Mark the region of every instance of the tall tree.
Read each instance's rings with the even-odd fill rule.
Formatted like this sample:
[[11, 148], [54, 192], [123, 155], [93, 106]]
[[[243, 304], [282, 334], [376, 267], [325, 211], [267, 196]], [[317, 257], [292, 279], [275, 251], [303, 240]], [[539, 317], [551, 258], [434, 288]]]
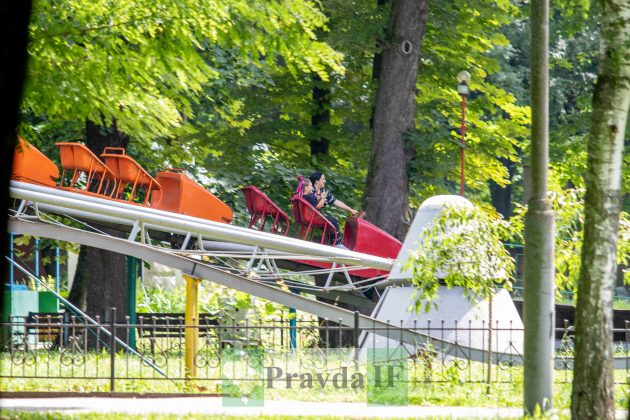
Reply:
[[573, 384], [571, 408], [572, 416], [576, 418], [588, 418], [611, 419], [615, 418], [614, 397], [612, 327], [612, 306], [617, 266], [617, 250], [619, 215], [621, 204], [621, 181], [624, 141], [630, 101], [630, 3], [625, 0], [602, 0], [600, 64], [593, 100], [593, 112], [588, 141], [588, 161], [585, 181], [586, 186], [584, 236], [576, 313], [575, 374]]
[[[372, 72], [371, 76], [372, 80], [378, 83], [380, 77], [380, 73], [382, 60], [382, 50], [381, 46], [384, 40], [379, 38], [376, 39], [376, 50], [374, 53], [372, 61]], [[374, 107], [372, 107], [370, 117], [369, 124], [370, 130], [373, 130], [374, 116]], [[376, 3], [379, 8], [383, 8], [390, 0], [377, 0]], [[388, 28], [382, 28], [385, 30]]]
[[[329, 18], [325, 40], [337, 51], [343, 53], [344, 74], [332, 73], [330, 81], [321, 85], [330, 89], [328, 108], [331, 120], [314, 133], [312, 129], [313, 101], [311, 77], [289, 78], [281, 67], [257, 68], [268, 77], [225, 74], [243, 82], [231, 90], [211, 91], [212, 104], [232, 104], [242, 112], [238, 121], [223, 121], [219, 118], [208, 119], [200, 128], [209, 139], [202, 144], [196, 143], [194, 149], [213, 149], [203, 167], [224, 182], [215, 184], [222, 196], [232, 196], [236, 208], [242, 208], [239, 188], [243, 182], [260, 183], [273, 198], [284, 204], [295, 185], [295, 173], [310, 172], [311, 139], [329, 139], [328, 159], [317, 159], [317, 165], [331, 175], [331, 187], [355, 206], [362, 206], [370, 154], [372, 109], [378, 85], [379, 53], [386, 44], [385, 35], [392, 6], [383, 0], [359, 3], [342, 0], [329, 0], [322, 3]], [[417, 84], [415, 122], [416, 130], [404, 141], [415, 154], [408, 168], [410, 207], [415, 207], [430, 195], [453, 192], [455, 179], [459, 179], [459, 160], [452, 157], [459, 152], [456, 129], [460, 123], [459, 97], [456, 93], [455, 74], [462, 69], [469, 69], [473, 75], [474, 91], [467, 114], [470, 127], [467, 138], [466, 167], [467, 189], [471, 196], [480, 192], [485, 198], [488, 180], [493, 180], [500, 186], [507, 184], [509, 172], [500, 158], [513, 163], [519, 161], [515, 149], [528, 135], [529, 114], [527, 108], [515, 105], [515, 97], [497, 86], [487, 76], [500, 74], [501, 67], [491, 51], [500, 45], [509, 50], [507, 39], [498, 31], [521, 12], [510, 0], [476, 2], [472, 6], [464, 0], [455, 0], [432, 5], [428, 20]], [[256, 176], [261, 167], [265, 169], [265, 177]]]
[[379, 73], [379, 79], [374, 112], [371, 155], [366, 190], [366, 211], [368, 219], [392, 235], [402, 238], [406, 232], [401, 216], [407, 212], [409, 189], [407, 171], [407, 165], [412, 156], [412, 152], [405, 144], [404, 134], [413, 131], [416, 100], [416, 84], [418, 72], [418, 65], [428, 11], [428, 0], [395, 0], [392, 5], [392, 10], [383, 48]]
[[294, 74], [315, 72], [326, 81], [330, 69], [343, 71], [339, 64], [340, 56], [326, 44], [317, 40], [313, 32], [324, 25], [326, 19], [322, 12], [308, 0], [293, 2], [289, 5], [274, 2], [233, 0], [227, 3], [214, 0], [192, 1], [101, 0], [95, 1], [81, 0], [60, 5], [37, 1], [31, 22], [31, 62], [23, 108], [56, 118], [103, 120], [107, 128], [115, 118], [120, 131], [135, 135], [134, 139], [150, 144], [154, 138], [172, 136], [184, 121], [184, 117], [193, 117], [192, 106], [203, 92], [204, 87], [222, 76], [206, 59], [213, 46], [236, 50], [242, 60], [257, 63], [275, 62], [282, 56], [283, 65]]

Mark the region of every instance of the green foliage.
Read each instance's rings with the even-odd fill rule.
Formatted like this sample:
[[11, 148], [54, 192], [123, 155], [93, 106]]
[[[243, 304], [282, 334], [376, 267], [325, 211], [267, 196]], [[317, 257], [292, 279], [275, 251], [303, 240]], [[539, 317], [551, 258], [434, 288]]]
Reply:
[[[201, 282], [199, 289], [199, 312], [212, 314], [233, 319], [237, 322], [251, 316], [262, 320], [281, 316], [286, 309], [284, 306], [261, 299], [255, 298], [245, 293], [207, 282]], [[145, 287], [141, 283], [139, 288], [137, 309], [138, 313], [184, 313], [186, 306], [186, 289], [184, 285], [180, 285], [170, 290], [160, 287]]]
[[159, 286], [152, 288], [140, 287], [137, 299], [142, 303], [138, 303], [136, 307], [139, 314], [146, 313], [185, 313], [185, 287], [180, 286], [172, 290], [167, 290]]
[[[244, 200], [239, 191], [244, 184], [255, 183], [285, 204], [295, 186], [295, 175], [313, 170], [308, 155], [297, 152], [289, 162], [285, 153], [298, 147], [285, 140], [296, 131], [284, 118], [290, 111], [277, 114], [274, 107], [280, 104], [295, 107], [285, 92], [277, 97], [274, 91], [299, 88], [302, 102], [309, 91], [308, 83], [315, 73], [323, 81], [343, 75], [342, 55], [317, 38], [328, 31], [326, 18], [318, 2], [301, 0], [292, 3], [235, 0], [230, 2], [202, 1], [144, 3], [140, 0], [82, 2], [55, 3], [36, 2], [31, 23], [30, 63], [20, 133], [58, 163], [58, 151], [53, 142], [83, 140], [86, 117], [107, 126], [115, 119], [118, 129], [130, 135], [129, 155], [138, 159], [152, 173], [167, 167], [182, 167], [236, 210], [236, 223], [245, 223]], [[264, 127], [255, 122], [262, 119], [272, 122]], [[305, 108], [299, 112], [307, 119], [309, 110]]]
[[[558, 172], [552, 170], [550, 179], [551, 190], [549, 194], [555, 215], [555, 278], [556, 289], [559, 297], [561, 292], [566, 291], [577, 293], [577, 287], [581, 266], [581, 253], [583, 242], [584, 210], [584, 187], [574, 188], [562, 188], [567, 172], [562, 171]], [[626, 265], [630, 262], [630, 216], [627, 212], [621, 211], [620, 215], [618, 237], [618, 243], [617, 264]], [[527, 207], [518, 205], [510, 222], [514, 231], [521, 232]], [[625, 278], [625, 283], [630, 284], [628, 275], [626, 271]], [[517, 237], [515, 241], [519, 242], [523, 239]]]
[[291, 3], [235, 0], [228, 2], [212, 0], [178, 2], [133, 0], [117, 1], [105, 0], [89, 1], [82, 0], [71, 2], [35, 2], [30, 26], [29, 69], [23, 108], [34, 112], [63, 120], [83, 121], [87, 118], [108, 127], [116, 119], [118, 128], [151, 147], [150, 139], [190, 131], [182, 122], [193, 115], [193, 106], [207, 85], [221, 76], [204, 55], [211, 45], [237, 51], [240, 60], [257, 65], [276, 63], [279, 59], [290, 74], [316, 73], [325, 81], [330, 70], [342, 72], [341, 55], [316, 39], [315, 31], [325, 28], [325, 17], [317, 5], [309, 0], [298, 0]]
[[[592, 97], [598, 64], [600, 4], [586, 0], [565, 0], [551, 3], [550, 34], [550, 81], [549, 86], [550, 160], [563, 188], [578, 188], [583, 186], [583, 176], [586, 166], [586, 140], [591, 120]], [[500, 64], [502, 71], [489, 76], [492, 83], [514, 94], [518, 104], [529, 105], [530, 27], [526, 16], [514, 20], [500, 30], [509, 41], [509, 45], [496, 47], [492, 54]], [[622, 191], [630, 191], [630, 165], [624, 165], [623, 184]], [[529, 147], [529, 140], [525, 138], [522, 147], [526, 154]], [[624, 199], [624, 210], [628, 210], [629, 201]], [[626, 152], [623, 159], [628, 160], [630, 155]], [[522, 173], [517, 175], [517, 183], [522, 177]], [[526, 13], [528, 8], [522, 8]]]
[[[236, 209], [237, 223], [244, 223], [244, 203], [239, 188], [247, 184], [256, 184], [285, 207], [297, 175], [319, 168], [327, 172], [337, 195], [354, 207], [360, 208], [370, 149], [370, 119], [376, 85], [372, 77], [373, 56], [382, 46], [390, 5], [380, 6], [375, 2], [356, 3], [338, 0], [319, 3], [303, 0], [289, 4], [246, 0], [148, 3], [138, 0], [84, 2], [52, 4], [36, 1], [31, 27], [30, 66], [21, 132], [56, 159], [55, 140], [81, 140], [85, 117], [106, 124], [116, 118], [119, 128], [133, 137], [128, 151], [153, 172], [166, 166], [183, 167]], [[509, 183], [505, 162], [519, 162], [521, 149], [527, 148], [529, 55], [527, 11], [506, 0], [470, 3], [453, 0], [431, 7], [423, 45], [418, 82], [416, 129], [405, 138], [415, 155], [409, 166], [413, 207], [432, 194], [454, 192], [459, 174], [459, 138], [460, 114], [455, 75], [462, 68], [473, 74], [467, 112], [466, 189], [479, 200], [487, 200], [487, 180], [503, 185]], [[578, 167], [565, 166], [567, 179], [576, 180], [583, 165], [597, 47], [597, 6], [581, 0], [558, 3], [552, 15], [551, 64], [552, 159], [556, 162], [574, 162]], [[331, 121], [315, 130], [310, 123], [315, 107], [311, 94], [314, 85], [329, 89]], [[308, 142], [323, 137], [330, 140], [330, 156], [311, 157]], [[630, 181], [630, 171], [624, 171], [624, 191]], [[315, 83], [314, 74], [324, 81]]]
[[494, 51], [509, 48], [508, 40], [501, 32], [503, 27], [519, 16], [520, 12], [510, 1], [468, 3], [457, 0], [434, 5], [431, 9], [424, 43], [419, 74], [417, 103], [416, 130], [408, 136], [408, 142], [414, 146], [416, 153], [410, 165], [410, 177], [414, 182], [412, 203], [416, 205], [429, 196], [442, 193], [451, 193], [455, 190], [459, 176], [460, 131], [461, 121], [460, 98], [457, 92], [456, 74], [461, 70], [467, 69], [473, 76], [470, 83], [471, 93], [468, 97], [466, 143], [466, 185], [468, 190], [484, 199], [487, 181], [492, 180], [502, 186], [508, 184], [508, 173], [500, 159], [519, 162], [518, 150], [528, 135], [529, 109], [518, 104], [515, 95], [498, 86], [495, 75], [502, 75], [501, 62]]
[[555, 263], [556, 267], [555, 282], [559, 291], [563, 290], [576, 291], [581, 262], [580, 258], [583, 239], [584, 203], [583, 204], [584, 189], [569, 189], [552, 194], [552, 205], [555, 211], [556, 218], [555, 253]]
[[[198, 133], [185, 137], [196, 145], [193, 150], [206, 150], [203, 167], [212, 175], [237, 187], [256, 181], [272, 197], [284, 205], [288, 191], [294, 189], [295, 176], [316, 169], [323, 169], [331, 180], [347, 183], [348, 187], [332, 189], [340, 198], [356, 208], [360, 208], [369, 158], [371, 138], [370, 121], [376, 84], [372, 77], [373, 57], [380, 47], [389, 12], [389, 5], [379, 7], [376, 2], [354, 3], [334, 0], [323, 4], [330, 31], [322, 34], [324, 40], [343, 55], [344, 74], [333, 73], [330, 82], [315, 82], [309, 73], [290, 79], [282, 67], [248, 66], [237, 61], [229, 51], [220, 56], [225, 78], [220, 90], [211, 89], [199, 106], [198, 117], [192, 123]], [[507, 181], [507, 172], [499, 158], [517, 161], [517, 147], [527, 135], [528, 109], [517, 105], [515, 97], [492, 84], [489, 75], [499, 71], [499, 61], [489, 53], [506, 44], [506, 38], [498, 32], [519, 11], [509, 2], [483, 2], [473, 6], [455, 0], [432, 8], [422, 53], [418, 83], [417, 130], [407, 136], [408, 143], [416, 152], [410, 167], [410, 179], [414, 193], [413, 206], [429, 195], [453, 191], [459, 172], [458, 130], [460, 117], [455, 75], [461, 68], [471, 68], [475, 78], [470, 104], [467, 158], [467, 182], [482, 195], [490, 178], [503, 186]], [[316, 130], [310, 124], [315, 105], [312, 99], [313, 85], [329, 89], [331, 122]], [[330, 156], [310, 156], [309, 142], [322, 137], [330, 140]], [[219, 111], [224, 106], [240, 110], [238, 118], [228, 119], [229, 112]], [[293, 186], [287, 188], [286, 173]], [[465, 41], [467, 54], [460, 53]]]
[[432, 303], [437, 307], [437, 293], [441, 282], [448, 287], [461, 287], [470, 299], [487, 298], [491, 296], [496, 286], [502, 284], [510, 289], [515, 269], [513, 260], [502, 243], [513, 235], [512, 227], [495, 211], [478, 207], [451, 206], [444, 209], [429, 227], [422, 232], [415, 250], [411, 254], [405, 267], [412, 269], [412, 282], [417, 287], [415, 301], [416, 310], [429, 310]]
[[[56, 156], [54, 141], [81, 139], [83, 122], [87, 117], [106, 125], [115, 118], [121, 130], [131, 135], [129, 154], [139, 159], [151, 172], [166, 167], [183, 167], [236, 210], [236, 223], [243, 224], [246, 218], [240, 186], [256, 184], [285, 209], [297, 175], [317, 169], [326, 171], [332, 192], [351, 206], [360, 209], [370, 153], [370, 121], [376, 84], [372, 77], [374, 55], [382, 46], [390, 5], [380, 6], [375, 2], [357, 3], [335, 0], [320, 4], [306, 0], [287, 3], [235, 0], [221, 3], [211, 0], [143, 4], [143, 0], [126, 0], [113, 7], [108, 0], [89, 3], [81, 2], [53, 4], [37, 1], [31, 25], [31, 63], [23, 111], [25, 122], [20, 131]], [[527, 135], [528, 109], [517, 104], [515, 97], [497, 85], [492, 75], [499, 75], [502, 62], [494, 52], [510, 47], [501, 29], [521, 13], [510, 1], [474, 3], [454, 0], [432, 7], [423, 47], [418, 82], [417, 130], [406, 137], [416, 156], [409, 165], [413, 207], [429, 195], [453, 191], [459, 171], [459, 98], [456, 92], [455, 73], [464, 67], [474, 73], [469, 100], [467, 143], [467, 186], [483, 200], [488, 179], [505, 186], [508, 174], [501, 160], [518, 161], [517, 149]], [[330, 122], [315, 130], [310, 123], [315, 107], [311, 91], [315, 84], [330, 90]], [[330, 141], [330, 156], [310, 156], [309, 141], [323, 137]], [[314, 81], [314, 73], [323, 81]]]
[[[250, 184], [258, 186], [286, 211], [298, 175], [307, 175], [316, 168], [326, 172], [331, 192], [354, 208], [360, 208], [370, 152], [370, 120], [376, 84], [372, 78], [374, 54], [383, 46], [390, 5], [378, 6], [378, 2], [316, 1], [300, 0], [289, 4], [256, 0], [157, 2], [126, 0], [79, 1], [58, 3], [36, 2], [31, 23], [30, 64], [20, 132], [54, 160], [58, 158], [53, 142], [81, 140], [84, 136], [84, 120], [88, 117], [106, 124], [116, 118], [119, 128], [132, 136], [128, 152], [153, 172], [166, 167], [182, 167], [235, 210], [235, 223], [244, 225], [248, 217], [240, 187]], [[430, 195], [454, 192], [459, 174], [460, 97], [456, 93], [455, 73], [464, 68], [473, 73], [467, 111], [466, 183], [469, 194], [479, 201], [488, 201], [487, 180], [503, 186], [509, 182], [505, 162], [519, 162], [521, 153], [528, 148], [529, 100], [529, 39], [528, 10], [506, 0], [468, 3], [463, 0], [452, 0], [432, 5], [422, 50], [418, 83], [416, 129], [405, 137], [414, 155], [409, 165], [413, 207]], [[597, 58], [599, 5], [583, 0], [571, 0], [553, 4], [551, 27], [550, 87], [551, 159], [555, 174], [554, 201], [558, 214], [557, 261], [559, 286], [570, 289], [578, 273], [583, 177], [586, 164], [586, 144]], [[310, 125], [315, 108], [311, 93], [314, 85], [329, 89], [331, 122], [316, 130]], [[330, 140], [330, 156], [311, 157], [309, 141], [323, 137]], [[623, 213], [620, 226], [620, 262], [628, 254], [627, 215]], [[629, 191], [630, 165], [624, 165], [623, 192]], [[512, 231], [522, 222], [517, 213]], [[514, 183], [523, 179], [519, 167]]]

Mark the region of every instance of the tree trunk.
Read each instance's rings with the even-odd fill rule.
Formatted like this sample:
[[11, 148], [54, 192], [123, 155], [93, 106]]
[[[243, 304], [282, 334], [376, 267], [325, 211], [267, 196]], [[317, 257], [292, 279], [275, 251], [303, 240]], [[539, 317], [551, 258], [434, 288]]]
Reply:
[[588, 140], [588, 164], [585, 179], [586, 186], [584, 234], [576, 313], [575, 372], [573, 383], [571, 410], [573, 418], [588, 418], [611, 419], [615, 418], [614, 401], [612, 322], [612, 306], [617, 265], [616, 261], [621, 191], [621, 177], [623, 154], [623, 146], [627, 117], [630, 105], [630, 4], [625, 0], [602, 0], [602, 18], [600, 67], [593, 98], [593, 115]]
[[[4, 65], [0, 66], [0, 96], [3, 106], [0, 115], [0, 207], [3, 213], [0, 219], [0, 248], [4, 254], [9, 246], [6, 212], [10, 202], [9, 191], [9, 182], [12, 170], [13, 152], [16, 141], [16, 128], [18, 121], [18, 114], [26, 71], [28, 32], [28, 23], [32, 4], [30, 0], [16, 2], [10, 1], [0, 3], [0, 39], [4, 40], [0, 48], [0, 56]], [[5, 258], [0, 258], [0, 273], [7, 273], [7, 262]]]
[[[382, 61], [382, 47], [385, 41], [379, 37], [376, 41], [376, 51], [373, 57], [372, 66], [372, 80], [378, 82], [380, 78], [381, 65]], [[373, 130], [374, 126], [374, 121], [375, 105], [372, 105], [369, 123], [370, 130]], [[380, 11], [390, 0], [377, 0], [377, 5]]]
[[[511, 209], [512, 201], [512, 185], [511, 183], [506, 186], [502, 187], [491, 180], [489, 185], [492, 204], [496, 211], [502, 215], [504, 219], [508, 220], [511, 216], [512, 208]], [[508, 169], [508, 180], [511, 182], [514, 174], [515, 167], [513, 162], [509, 159], [501, 158], [500, 161]]]
[[311, 123], [313, 130], [313, 136], [310, 141], [311, 157], [321, 156], [328, 156], [330, 140], [326, 136], [321, 133], [321, 129], [329, 125], [330, 121], [330, 88], [327, 83], [323, 82], [320, 77], [316, 75], [313, 79], [312, 97], [314, 104], [314, 111], [311, 118]]
[[428, 2], [424, 0], [394, 0], [378, 75], [379, 82], [374, 113], [371, 155], [366, 191], [366, 215], [369, 220], [389, 233], [399, 238], [403, 238], [406, 228], [402, 218], [408, 213], [408, 187], [407, 166], [413, 152], [405, 146], [403, 135], [414, 128], [415, 101], [418, 64], [428, 11]]
[[[81, 246], [77, 271], [70, 295], [70, 301], [91, 316], [109, 317], [109, 308], [113, 307], [117, 308], [118, 320], [124, 319], [128, 312], [126, 297], [127, 286], [126, 265], [126, 257], [121, 254], [90, 247]], [[86, 144], [96, 155], [100, 155], [106, 146], [127, 148], [129, 140], [128, 136], [118, 131], [115, 122], [111, 128], [104, 128], [89, 120], [86, 123]], [[106, 229], [100, 229], [107, 233], [113, 235], [120, 235], [117, 231]]]

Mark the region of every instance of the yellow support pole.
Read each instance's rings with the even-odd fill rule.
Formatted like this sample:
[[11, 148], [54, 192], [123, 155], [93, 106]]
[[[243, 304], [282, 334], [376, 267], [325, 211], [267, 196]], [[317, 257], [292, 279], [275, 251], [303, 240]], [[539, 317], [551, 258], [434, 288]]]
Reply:
[[186, 287], [185, 334], [185, 375], [187, 379], [195, 379], [197, 375], [195, 361], [195, 357], [198, 351], [199, 328], [198, 330], [199, 322], [198, 289], [200, 279], [184, 274], [186, 281]]

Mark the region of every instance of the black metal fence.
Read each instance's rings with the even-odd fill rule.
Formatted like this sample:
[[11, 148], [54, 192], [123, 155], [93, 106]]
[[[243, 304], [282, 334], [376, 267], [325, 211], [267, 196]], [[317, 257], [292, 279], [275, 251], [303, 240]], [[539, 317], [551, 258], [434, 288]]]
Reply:
[[[356, 323], [352, 326], [344, 326], [337, 322], [285, 318], [224, 320], [208, 315], [201, 315], [196, 326], [185, 325], [183, 314], [141, 314], [133, 325], [128, 318], [114, 322], [112, 317], [92, 325], [75, 316], [46, 314], [33, 316], [16, 317], [1, 325], [2, 347], [0, 354], [0, 378], [11, 379], [2, 390], [130, 391], [173, 392], [207, 391], [220, 393], [225, 378], [226, 360], [236, 354], [244, 360], [255, 354], [263, 354], [263, 363], [274, 364], [274, 357], [282, 357], [283, 363], [299, 359], [300, 355], [319, 355], [320, 369], [325, 371], [353, 359], [357, 360], [374, 348], [399, 349], [408, 369], [408, 379], [410, 387], [419, 387], [432, 383], [476, 384], [522, 384], [522, 329], [496, 320], [491, 327], [484, 322], [448, 325], [442, 321], [402, 328], [362, 331]], [[573, 354], [573, 327], [567, 324], [556, 333], [556, 383], [566, 383], [572, 380]], [[625, 329], [615, 329], [616, 385], [626, 387], [630, 382], [630, 331], [627, 324]], [[454, 344], [440, 351], [430, 345], [405, 343], [395, 338], [410, 330]], [[198, 343], [191, 353], [192, 363], [186, 364], [186, 330], [198, 329]], [[500, 359], [488, 357], [484, 360], [473, 360], [469, 347], [476, 347], [504, 354]]]

